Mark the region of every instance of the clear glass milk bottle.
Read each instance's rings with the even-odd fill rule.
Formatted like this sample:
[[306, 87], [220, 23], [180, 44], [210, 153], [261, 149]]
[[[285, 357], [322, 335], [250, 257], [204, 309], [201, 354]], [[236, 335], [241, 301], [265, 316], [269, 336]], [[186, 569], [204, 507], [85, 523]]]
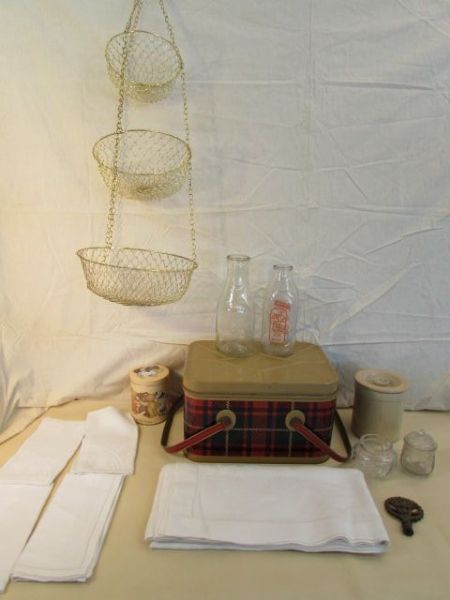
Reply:
[[287, 356], [293, 353], [296, 336], [298, 309], [298, 292], [292, 277], [293, 265], [273, 265], [273, 277], [266, 291], [263, 309], [262, 338], [263, 350], [267, 353], [279, 356]]
[[249, 280], [249, 266], [250, 256], [234, 254], [227, 256], [227, 276], [225, 285], [217, 306], [216, 329], [216, 345], [219, 351], [230, 356], [243, 357], [254, 353], [256, 349], [254, 335], [254, 305], [251, 295]]

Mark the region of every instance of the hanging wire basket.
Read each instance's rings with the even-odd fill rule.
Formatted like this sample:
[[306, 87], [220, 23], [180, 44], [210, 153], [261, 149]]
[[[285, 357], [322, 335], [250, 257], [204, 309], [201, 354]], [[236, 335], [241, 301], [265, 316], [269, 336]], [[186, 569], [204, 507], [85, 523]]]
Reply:
[[119, 34], [111, 38], [106, 47], [105, 54], [109, 76], [114, 84], [120, 89], [121, 83], [121, 72], [123, 60], [124, 50], [129, 47], [126, 71], [124, 75], [123, 84], [124, 94], [141, 102], [155, 102], [161, 100], [169, 94], [182, 68], [182, 60], [180, 54], [171, 42], [156, 34], [145, 31], [138, 30]]
[[[127, 305], [156, 306], [175, 302], [182, 298], [188, 288], [193, 272], [197, 268], [195, 227], [194, 219], [190, 138], [185, 73], [170, 22], [162, 0], [159, 3], [179, 65], [186, 141], [162, 132], [149, 130], [123, 130], [125, 90], [130, 81], [126, 79], [128, 60], [139, 45], [130, 34], [142, 33], [136, 29], [142, 6], [142, 0], [134, 0], [133, 7], [124, 32], [125, 42], [122, 41], [116, 131], [98, 140], [93, 149], [93, 153], [104, 181], [111, 191], [104, 246], [78, 249], [77, 254], [81, 261], [88, 289], [107, 300]], [[114, 246], [114, 229], [117, 204], [121, 197], [140, 199], [159, 199], [172, 195], [180, 189], [187, 179], [192, 258], [185, 257], [160, 251]]]
[[[117, 193], [123, 197], [144, 200], [161, 199], [176, 193], [182, 186], [188, 174], [191, 156], [191, 152], [188, 144], [179, 138], [162, 132], [149, 130], [127, 130], [122, 132], [113, 133], [103, 137], [97, 141], [93, 148], [93, 154], [105, 183], [111, 190], [113, 185], [117, 185]], [[114, 166], [117, 138], [120, 145], [117, 170], [117, 180], [115, 183], [115, 170]]]
[[178, 255], [163, 252], [133, 248], [88, 247], [78, 250], [77, 254], [81, 261], [88, 289], [97, 295], [110, 301], [126, 305], [154, 306], [176, 302], [184, 295], [189, 285], [193, 271], [198, 267], [195, 261]]

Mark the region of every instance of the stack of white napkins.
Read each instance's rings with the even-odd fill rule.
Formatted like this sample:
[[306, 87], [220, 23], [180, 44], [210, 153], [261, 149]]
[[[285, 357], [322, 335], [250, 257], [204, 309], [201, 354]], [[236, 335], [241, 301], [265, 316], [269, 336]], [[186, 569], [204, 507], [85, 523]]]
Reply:
[[30, 485], [49, 485], [63, 469], [80, 444], [84, 434], [85, 428], [84, 421], [67, 421], [51, 418], [44, 418], [37, 429], [22, 445], [19, 449], [5, 464], [0, 470], [0, 483], [24, 483]]
[[92, 574], [109, 527], [125, 476], [133, 473], [138, 433], [136, 424], [131, 418], [111, 406], [89, 413], [86, 422], [86, 432], [77, 458], [71, 472], [65, 476], [15, 566], [12, 578], [38, 581], [86, 581]]
[[290, 550], [313, 552], [332, 551], [358, 553], [382, 553], [389, 543], [388, 535], [360, 470], [310, 466], [218, 465], [176, 463], [164, 466], [161, 471], [151, 514], [147, 525], [145, 539], [153, 548], [190, 549]]
[[13, 575], [14, 579], [23, 579], [37, 581], [85, 581], [91, 576], [96, 564], [110, 523], [123, 481], [123, 475], [95, 474], [76, 475], [71, 473], [64, 478], [14, 568]]
[[6, 587], [15, 563], [27, 541], [53, 487], [53, 481], [76, 450], [84, 434], [84, 423], [46, 418], [23, 444], [16, 453], [0, 470], [0, 593]]
[[11, 485], [0, 485], [0, 594], [6, 588], [16, 561], [24, 547], [29, 536], [50, 493], [52, 486], [41, 486], [35, 485], [31, 486], [16, 484]]
[[138, 432], [137, 425], [129, 414], [125, 414], [110, 406], [89, 413], [86, 420], [86, 432], [81, 449], [73, 468], [73, 473], [102, 473], [128, 475], [134, 473], [134, 463], [138, 439]]

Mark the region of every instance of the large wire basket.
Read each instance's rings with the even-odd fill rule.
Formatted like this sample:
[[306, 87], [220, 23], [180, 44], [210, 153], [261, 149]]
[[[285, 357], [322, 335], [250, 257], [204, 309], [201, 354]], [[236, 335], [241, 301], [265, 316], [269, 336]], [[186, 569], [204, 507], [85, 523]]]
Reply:
[[110, 301], [126, 305], [153, 306], [176, 302], [184, 295], [189, 285], [193, 271], [197, 266], [196, 261], [177, 255], [163, 252], [133, 248], [88, 247], [78, 250], [77, 254], [81, 261], [85, 276], [88, 290]]
[[156, 34], [145, 31], [137, 30], [116, 35], [111, 38], [106, 47], [105, 54], [109, 76], [114, 84], [120, 89], [121, 85], [121, 73], [124, 53], [127, 49], [127, 62], [123, 82], [123, 94], [143, 102], [154, 102], [162, 99], [168, 95], [181, 71], [182, 65], [182, 60], [178, 51], [170, 41]]
[[[191, 156], [191, 152], [188, 144], [179, 138], [159, 131], [136, 129], [110, 134], [97, 141], [93, 148], [93, 154], [106, 185], [112, 190], [114, 183], [117, 187], [117, 193], [123, 197], [144, 200], [161, 199], [176, 193], [182, 186], [188, 173]], [[117, 179], [115, 183], [114, 164], [117, 143], [119, 143], [119, 150], [117, 160]]]

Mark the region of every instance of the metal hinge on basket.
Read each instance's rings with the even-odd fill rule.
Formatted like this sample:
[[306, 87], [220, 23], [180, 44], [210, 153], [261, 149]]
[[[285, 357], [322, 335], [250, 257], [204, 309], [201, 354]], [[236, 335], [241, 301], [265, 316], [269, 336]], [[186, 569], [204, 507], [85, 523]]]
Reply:
[[[153, 33], [136, 29], [142, 7], [142, 0], [134, 0], [133, 7], [124, 32], [113, 37], [107, 45], [105, 53], [110, 77], [119, 90], [116, 131], [99, 139], [92, 150], [104, 181], [111, 191], [104, 246], [83, 248], [77, 251], [82, 264], [88, 289], [105, 299], [127, 305], [152, 306], [175, 302], [183, 296], [188, 288], [193, 271], [197, 268], [196, 239], [194, 220], [189, 117], [184, 66], [163, 1], [159, 2], [169, 35], [170, 41]], [[123, 197], [145, 200], [166, 198], [179, 190], [186, 180], [191, 238], [191, 258], [158, 250], [113, 246], [114, 229], [118, 198]], [[143, 129], [123, 130], [123, 116], [126, 96], [147, 102], [159, 101], [170, 92], [177, 77], [181, 78], [185, 135], [185, 140], [163, 132]]]

